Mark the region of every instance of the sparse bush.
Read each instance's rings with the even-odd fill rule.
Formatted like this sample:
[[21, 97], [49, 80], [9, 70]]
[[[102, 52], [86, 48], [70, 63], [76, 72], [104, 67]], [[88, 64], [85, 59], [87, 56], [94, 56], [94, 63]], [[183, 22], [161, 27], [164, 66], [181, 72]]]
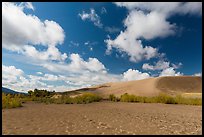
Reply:
[[169, 96], [166, 100], [165, 104], [178, 104], [175, 99], [176, 98], [170, 97]]
[[69, 97], [69, 95], [63, 95], [59, 98], [51, 98], [50, 93], [49, 93], [45, 90], [39, 90], [35, 89], [34, 92], [30, 90], [28, 95], [21, 95], [15, 94], [17, 95], [11, 94], [6, 94], [2, 93], [2, 108], [11, 108], [18, 107], [22, 106], [22, 103], [24, 103], [28, 101], [34, 101], [39, 103], [52, 104], [52, 103], [57, 104], [84, 104], [93, 102], [97, 102], [101, 100], [102, 98], [99, 96], [95, 94], [86, 92], [81, 95], [77, 96], [73, 98]]
[[85, 103], [97, 102], [101, 100], [102, 98], [99, 96], [95, 94], [91, 93], [85, 93], [81, 95], [74, 98], [74, 103], [80, 104], [84, 103], [87, 104]]
[[109, 100], [112, 101], [116, 102], [121, 100], [119, 99], [121, 98], [119, 98], [112, 94], [109, 95]]
[[13, 96], [12, 98], [12, 95], [8, 94], [7, 95], [3, 93], [2, 94], [2, 106], [3, 110], [5, 108], [12, 108], [21, 107], [22, 105], [19, 97], [17, 96]]
[[179, 104], [184, 104], [189, 105], [187, 104], [192, 105], [202, 105], [202, 98], [187, 98], [180, 96], [182, 95], [177, 95], [175, 98], [176, 102]]
[[65, 100], [65, 104], [73, 104], [73, 99], [69, 97], [67, 97], [63, 100]]
[[[130, 95], [127, 93], [126, 93], [122, 95], [121, 96], [119, 100], [122, 102], [132, 102], [149, 103], [157, 103], [174, 104], [178, 104], [195, 105], [202, 105], [202, 99], [200, 98], [185, 98], [180, 95], [178, 95], [175, 97], [162, 93], [157, 96], [151, 97], [144, 97], [140, 96]], [[109, 97], [109, 100], [114, 101], [114, 97], [115, 97], [112, 93]]]
[[128, 102], [129, 98], [129, 97], [128, 93], [126, 93], [122, 95], [121, 94], [120, 101], [124, 102]]
[[28, 95], [32, 97], [51, 97], [54, 93], [55, 95], [55, 91], [51, 92], [51, 91], [44, 90], [34, 89], [34, 91], [30, 90], [28, 91]]
[[64, 95], [61, 97], [56, 99], [52, 98], [38, 97], [33, 98], [34, 100], [35, 101], [44, 103], [48, 104], [52, 103], [57, 104], [84, 104], [94, 102], [100, 101], [102, 98], [99, 96], [92, 93], [84, 93], [84, 94], [77, 96], [73, 98], [70, 97], [66, 95]]

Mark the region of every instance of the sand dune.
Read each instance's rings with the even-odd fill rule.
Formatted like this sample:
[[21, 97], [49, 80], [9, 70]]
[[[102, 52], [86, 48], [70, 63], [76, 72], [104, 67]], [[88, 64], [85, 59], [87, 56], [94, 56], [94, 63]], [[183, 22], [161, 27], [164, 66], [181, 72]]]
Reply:
[[155, 96], [162, 92], [164, 92], [171, 95], [174, 95], [182, 93], [202, 93], [202, 79], [201, 77], [193, 76], [165, 76], [167, 77], [148, 78], [150, 79], [139, 80], [124, 82], [120, 82], [108, 83], [92, 87], [89, 89], [96, 93], [100, 94], [105, 97], [111, 94], [116, 94], [114, 95], [119, 96], [125, 93], [132, 94], [140, 96]]

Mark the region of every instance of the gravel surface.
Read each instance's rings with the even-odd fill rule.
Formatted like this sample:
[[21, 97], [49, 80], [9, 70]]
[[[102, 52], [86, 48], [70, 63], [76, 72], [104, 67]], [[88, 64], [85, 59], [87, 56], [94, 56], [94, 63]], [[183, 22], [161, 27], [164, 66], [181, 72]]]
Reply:
[[19, 108], [9, 109], [2, 109], [2, 126], [3, 134], [12, 134], [43, 135], [54, 134], [58, 135], [83, 134], [108, 134], [112, 135], [119, 134], [132, 134], [130, 135], [139, 134], [145, 135], [168, 134], [202, 134], [202, 106], [180, 105], [139, 103], [108, 102], [99, 102], [87, 104], [49, 104], [49, 105], [31, 102], [23, 104], [23, 107]]

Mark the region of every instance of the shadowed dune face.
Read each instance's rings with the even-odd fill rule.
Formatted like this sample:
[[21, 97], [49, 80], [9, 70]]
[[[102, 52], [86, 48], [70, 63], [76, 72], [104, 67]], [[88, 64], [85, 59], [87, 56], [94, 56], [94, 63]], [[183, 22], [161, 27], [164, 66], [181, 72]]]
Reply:
[[175, 77], [164, 77], [158, 78], [157, 85], [156, 83], [156, 88], [160, 90], [161, 91], [172, 92], [170, 91], [175, 92], [194, 93], [201, 93], [202, 91], [202, 81], [201, 77], [182, 76], [179, 76]]
[[202, 79], [201, 77], [191, 76], [168, 76], [164, 77], [150, 78], [148, 79], [131, 81], [125, 82], [121, 82], [109, 83], [94, 87], [95, 89], [93, 92], [100, 94], [104, 97], [108, 97], [108, 95], [113, 94], [117, 96], [119, 96], [125, 93], [132, 94], [140, 96], [156, 96], [160, 93], [163, 92], [172, 95], [180, 94], [185, 93], [202, 93]]

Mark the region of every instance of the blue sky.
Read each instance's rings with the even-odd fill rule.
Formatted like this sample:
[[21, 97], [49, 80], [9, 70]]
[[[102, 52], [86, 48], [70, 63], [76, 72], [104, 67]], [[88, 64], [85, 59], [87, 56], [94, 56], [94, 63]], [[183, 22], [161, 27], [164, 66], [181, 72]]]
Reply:
[[46, 2], [27, 3], [2, 3], [2, 56], [2, 86], [24, 92], [30, 89], [39, 88], [60, 91], [64, 91], [114, 81], [121, 81], [138, 80], [152, 77], [163, 76], [170, 76], [191, 75], [202, 76], [202, 4], [196, 2], [178, 3], [180, 2], [168, 3], [150, 3], [144, 2], [126, 3], [96, 2], [98, 3], [88, 2], [61, 2], [57, 3]]

